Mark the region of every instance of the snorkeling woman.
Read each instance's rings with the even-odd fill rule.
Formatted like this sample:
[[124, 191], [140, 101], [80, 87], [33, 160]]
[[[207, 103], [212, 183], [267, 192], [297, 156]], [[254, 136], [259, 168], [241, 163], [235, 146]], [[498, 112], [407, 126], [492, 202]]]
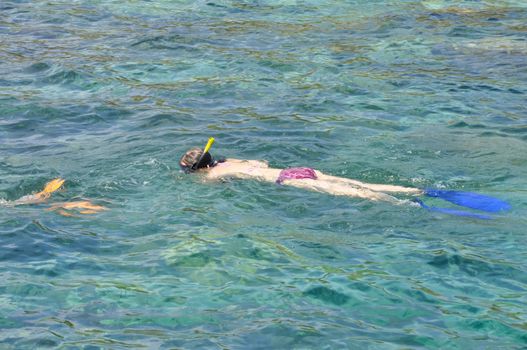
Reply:
[[355, 197], [377, 201], [384, 201], [394, 204], [409, 204], [440, 212], [462, 216], [476, 217], [482, 219], [491, 218], [487, 215], [446, 208], [429, 207], [420, 200], [416, 198], [412, 200], [402, 200], [386, 193], [399, 193], [416, 196], [425, 195], [431, 197], [437, 197], [465, 207], [490, 212], [497, 212], [510, 209], [508, 203], [492, 197], [476, 194], [477, 193], [433, 189], [427, 190], [402, 186], [365, 183], [351, 179], [328, 175], [314, 169], [306, 167], [299, 167], [283, 169], [271, 168], [266, 161], [255, 160], [223, 159], [215, 160], [209, 152], [215, 138], [210, 138], [204, 149], [198, 148], [189, 149], [181, 158], [179, 164], [186, 173], [196, 173], [203, 174], [205, 179], [212, 180], [227, 178], [252, 179], [286, 185], [341, 196]]

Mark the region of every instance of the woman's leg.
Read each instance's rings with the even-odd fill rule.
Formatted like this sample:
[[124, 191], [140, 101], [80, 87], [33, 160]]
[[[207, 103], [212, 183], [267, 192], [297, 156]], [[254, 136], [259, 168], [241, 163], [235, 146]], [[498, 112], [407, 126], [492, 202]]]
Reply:
[[95, 214], [108, 209], [105, 206], [97, 205], [87, 200], [81, 200], [83, 201], [78, 201], [58, 203], [53, 204], [50, 208], [46, 210], [52, 211], [56, 211], [60, 214], [66, 216], [74, 216], [73, 213], [77, 212], [81, 214]]
[[352, 186], [356, 186], [374, 191], [387, 192], [392, 192], [414, 194], [420, 194], [423, 192], [421, 189], [399, 186], [394, 185], [376, 184], [364, 183], [356, 180], [328, 175], [320, 173], [319, 179], [334, 182], [338, 182], [347, 184]]
[[385, 193], [373, 191], [367, 188], [359, 187], [355, 185], [351, 185], [345, 182], [335, 181], [329, 181], [326, 179], [319, 179], [314, 180], [312, 179], [306, 179], [286, 180], [283, 184], [329, 194], [341, 196], [345, 196], [361, 198], [377, 201], [383, 201], [395, 204], [404, 204], [409, 201], [398, 199]]

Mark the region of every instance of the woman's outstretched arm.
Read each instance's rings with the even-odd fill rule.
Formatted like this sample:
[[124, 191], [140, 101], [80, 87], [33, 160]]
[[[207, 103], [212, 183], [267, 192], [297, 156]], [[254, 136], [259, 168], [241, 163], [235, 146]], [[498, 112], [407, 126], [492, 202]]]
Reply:
[[13, 205], [18, 205], [35, 204], [43, 202], [50, 197], [52, 193], [58, 190], [63, 184], [66, 180], [59, 178], [52, 180], [46, 184], [43, 190], [35, 194], [29, 195], [24, 196], [10, 203]]

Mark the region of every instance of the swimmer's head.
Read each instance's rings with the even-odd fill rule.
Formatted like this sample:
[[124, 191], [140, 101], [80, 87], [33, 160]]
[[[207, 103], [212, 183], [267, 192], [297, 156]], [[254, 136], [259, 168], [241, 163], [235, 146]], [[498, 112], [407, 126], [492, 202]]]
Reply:
[[219, 161], [215, 161], [211, 154], [208, 152], [203, 153], [203, 150], [199, 148], [192, 148], [185, 153], [181, 158], [179, 164], [182, 169], [187, 173], [196, 171], [203, 168], [209, 168], [215, 166]]

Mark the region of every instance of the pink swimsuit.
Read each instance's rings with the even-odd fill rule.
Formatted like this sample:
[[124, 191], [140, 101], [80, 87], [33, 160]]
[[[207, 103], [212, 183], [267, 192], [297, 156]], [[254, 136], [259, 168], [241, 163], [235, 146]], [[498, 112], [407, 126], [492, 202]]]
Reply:
[[293, 168], [283, 169], [280, 173], [275, 183], [282, 184], [284, 180], [295, 179], [318, 179], [314, 169], [305, 167], [299, 167]]

